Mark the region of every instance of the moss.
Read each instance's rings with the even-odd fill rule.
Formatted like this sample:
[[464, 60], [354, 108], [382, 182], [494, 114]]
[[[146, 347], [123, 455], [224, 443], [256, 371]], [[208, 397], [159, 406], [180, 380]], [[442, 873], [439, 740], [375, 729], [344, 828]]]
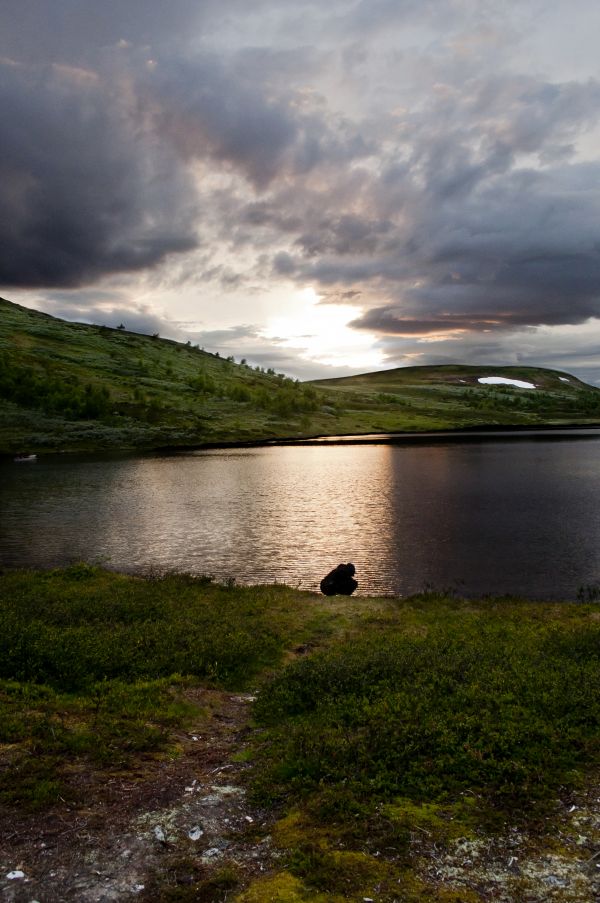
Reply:
[[411, 870], [406, 870], [398, 877], [397, 882], [398, 893], [396, 899], [402, 903], [429, 903], [434, 900], [438, 903], [483, 903], [485, 898], [480, 896], [477, 892], [469, 888], [459, 888], [434, 884], [426, 882]]
[[384, 861], [373, 857], [365, 853], [340, 850], [332, 850], [319, 843], [305, 843], [291, 852], [289, 859], [289, 869], [293, 875], [302, 879], [305, 884], [312, 889], [333, 894], [339, 893], [345, 896], [356, 893], [369, 896], [374, 886], [379, 885], [390, 876], [390, 866]]
[[237, 899], [236, 903], [308, 903], [343, 903], [344, 898], [339, 896], [332, 896], [328, 894], [310, 892], [299, 879], [287, 871], [282, 871], [273, 875], [254, 881]]
[[306, 840], [308, 824], [306, 818], [300, 810], [294, 809], [283, 818], [276, 822], [272, 829], [271, 834], [273, 841], [277, 846], [290, 849], [298, 845]]
[[477, 822], [476, 812], [477, 800], [470, 796], [466, 796], [452, 806], [433, 802], [415, 802], [409, 799], [397, 799], [392, 803], [382, 806], [381, 813], [399, 826], [412, 831], [417, 830], [425, 833], [432, 841], [445, 842], [463, 837], [471, 837]]

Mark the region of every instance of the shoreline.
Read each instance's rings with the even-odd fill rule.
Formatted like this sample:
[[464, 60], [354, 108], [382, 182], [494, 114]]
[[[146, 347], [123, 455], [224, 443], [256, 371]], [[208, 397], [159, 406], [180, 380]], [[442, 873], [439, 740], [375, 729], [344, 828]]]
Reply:
[[168, 445], [145, 449], [146, 452], [174, 453], [223, 449], [323, 445], [397, 444], [427, 442], [450, 439], [458, 441], [492, 440], [496, 438], [515, 439], [543, 434], [548, 439], [553, 432], [558, 440], [562, 435], [581, 431], [590, 432], [589, 436], [583, 435], [579, 438], [597, 438], [600, 434], [600, 423], [577, 423], [560, 425], [546, 424], [533, 426], [529, 425], [502, 426], [492, 425], [473, 426], [427, 431], [407, 431], [334, 434], [317, 434], [305, 437], [286, 437], [270, 439], [215, 442], [190, 445]]
[[[480, 425], [433, 430], [356, 433], [326, 433], [307, 436], [288, 436], [250, 440], [228, 440], [189, 444], [165, 445], [100, 447], [94, 448], [34, 449], [33, 453], [39, 458], [54, 456], [91, 455], [110, 456], [115, 455], [180, 454], [184, 453], [233, 449], [300, 446], [353, 445], [378, 445], [427, 444], [451, 440], [457, 442], [492, 441], [496, 440], [515, 441], [539, 438], [559, 441], [570, 438], [593, 439], [600, 435], [600, 422], [586, 423], [552, 424]], [[14, 463], [16, 455], [11, 452], [0, 452], [0, 463]]]

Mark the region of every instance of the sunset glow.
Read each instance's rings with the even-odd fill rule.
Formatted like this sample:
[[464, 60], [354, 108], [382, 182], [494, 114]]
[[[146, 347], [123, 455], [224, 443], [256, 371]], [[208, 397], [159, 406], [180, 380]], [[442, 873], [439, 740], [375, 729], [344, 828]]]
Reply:
[[282, 346], [295, 349], [302, 358], [317, 361], [328, 366], [347, 366], [365, 369], [375, 369], [383, 364], [382, 354], [372, 346], [376, 336], [351, 329], [348, 325], [361, 312], [349, 305], [323, 304], [322, 299], [311, 286], [294, 294], [286, 307], [286, 313], [270, 317], [263, 333], [264, 337], [275, 341]]

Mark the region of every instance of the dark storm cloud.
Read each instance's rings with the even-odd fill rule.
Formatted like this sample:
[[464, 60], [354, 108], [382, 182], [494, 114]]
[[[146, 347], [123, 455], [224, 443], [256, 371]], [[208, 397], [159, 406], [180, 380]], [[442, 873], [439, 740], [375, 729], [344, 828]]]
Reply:
[[251, 181], [259, 187], [267, 185], [279, 169], [284, 152], [297, 140], [298, 127], [292, 115], [280, 101], [265, 99], [263, 92], [251, 83], [239, 82], [214, 56], [192, 62], [161, 66], [148, 78], [148, 87], [152, 100], [159, 99], [160, 109], [158, 116], [159, 130], [176, 146], [185, 158], [209, 156], [223, 164], [242, 169]]
[[[108, 273], [149, 269], [169, 255], [197, 247], [201, 187], [192, 173], [199, 162], [208, 175], [228, 172], [242, 176], [260, 193], [279, 177], [303, 176], [324, 163], [344, 164], [369, 152], [358, 130], [338, 117], [330, 124], [316, 103], [299, 109], [295, 90], [284, 81], [271, 85], [275, 71], [306, 71], [314, 54], [298, 50], [285, 54], [258, 49], [221, 56], [201, 50], [186, 60], [163, 55], [149, 60], [149, 51], [124, 45], [106, 49], [90, 66], [61, 63], [35, 65], [0, 59], [0, 147], [0, 284], [7, 286], [71, 286], [88, 284]], [[219, 227], [229, 234], [233, 224], [226, 218]], [[116, 17], [112, 30], [122, 27], [123, 18]]]
[[381, 258], [374, 277], [383, 278], [391, 298], [389, 305], [368, 311], [353, 324], [359, 327], [408, 334], [460, 328], [470, 330], [521, 327], [527, 325], [579, 323], [600, 313], [600, 189], [600, 166], [588, 164], [490, 180], [468, 203], [451, 203], [429, 213], [421, 228], [410, 236], [398, 258], [391, 255]]
[[150, 124], [141, 116], [122, 85], [107, 82], [92, 72], [65, 67], [29, 67], [3, 62], [0, 67], [0, 284], [18, 286], [69, 286], [87, 283], [107, 272], [137, 270], [151, 266], [171, 253], [191, 249], [196, 243], [189, 200], [193, 195], [192, 184], [168, 147], [158, 142]]
[[[355, 127], [339, 117], [328, 117], [319, 107], [306, 109], [301, 105], [301, 99], [285, 80], [286, 60], [292, 70], [298, 66], [297, 53], [273, 55], [262, 49], [252, 53], [242, 52], [225, 61], [213, 54], [204, 53], [182, 62], [165, 61], [150, 71], [144, 82], [151, 103], [158, 104], [157, 121], [160, 132], [188, 159], [211, 157], [221, 168], [229, 166], [245, 175], [257, 190], [263, 190], [276, 178], [284, 175], [302, 176], [322, 164], [345, 164], [370, 153], [369, 144]], [[274, 85], [270, 78], [272, 65], [280, 80]]]

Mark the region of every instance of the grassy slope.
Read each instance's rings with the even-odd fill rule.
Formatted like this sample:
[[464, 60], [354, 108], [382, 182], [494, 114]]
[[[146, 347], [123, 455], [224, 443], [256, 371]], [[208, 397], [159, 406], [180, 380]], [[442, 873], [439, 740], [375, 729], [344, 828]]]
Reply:
[[[557, 371], [532, 368], [433, 367], [397, 369], [348, 378], [301, 384], [271, 372], [263, 372], [218, 357], [191, 346], [117, 329], [69, 323], [0, 299], [0, 452], [192, 445], [293, 437], [374, 432], [447, 429], [484, 425], [532, 425], [600, 422], [600, 391]], [[489, 373], [534, 381], [540, 388], [536, 392], [506, 387], [480, 386], [476, 378]]]
[[[70, 323], [0, 300], [0, 451], [118, 447], [149, 447], [263, 439], [302, 432], [315, 419], [315, 427], [320, 424], [315, 391], [276, 374], [260, 372], [225, 360], [194, 347], [118, 329]], [[97, 409], [86, 410], [86, 399], [91, 397]], [[51, 384], [51, 393], [44, 395], [43, 384]], [[28, 384], [29, 374], [33, 374], [33, 385]]]
[[[371, 420], [383, 421], [383, 429], [393, 430], [399, 421], [403, 430], [419, 430], [475, 427], [481, 425], [528, 426], [600, 423], [600, 391], [565, 372], [531, 367], [495, 367], [455, 365], [400, 368], [337, 379], [315, 381], [314, 385], [338, 396], [338, 405], [356, 410], [356, 419], [369, 430]], [[478, 377], [499, 376], [535, 383], [536, 390], [496, 385], [480, 385]]]
[[[429, 593], [407, 599], [327, 598], [281, 586], [236, 588], [178, 575], [146, 581], [78, 564], [66, 570], [43, 573], [16, 572], [0, 575], [0, 810], [7, 823], [25, 809], [67, 814], [70, 806], [85, 806], [76, 775], [92, 769], [107, 783], [115, 772], [139, 779], [140, 756], [174, 756], [173, 736], [191, 717], [182, 689], [195, 685], [227, 688], [260, 687], [254, 714], [259, 724], [250, 772], [250, 791], [265, 808], [256, 843], [269, 833], [281, 853], [275, 874], [259, 880], [242, 897], [248, 903], [377, 899], [381, 903], [442, 899], [461, 903], [489, 899], [465, 888], [441, 897], [422, 877], [419, 847], [414, 853], [414, 837], [423, 839], [437, 861], [461, 836], [484, 846], [511, 824], [535, 837], [564, 837], [555, 800], [585, 786], [600, 762], [598, 723], [600, 715], [599, 604], [536, 604], [516, 599], [466, 601]], [[222, 900], [221, 896], [200, 897], [192, 886], [152, 897], [153, 901]], [[562, 853], [587, 859], [594, 851], [583, 847]]]

